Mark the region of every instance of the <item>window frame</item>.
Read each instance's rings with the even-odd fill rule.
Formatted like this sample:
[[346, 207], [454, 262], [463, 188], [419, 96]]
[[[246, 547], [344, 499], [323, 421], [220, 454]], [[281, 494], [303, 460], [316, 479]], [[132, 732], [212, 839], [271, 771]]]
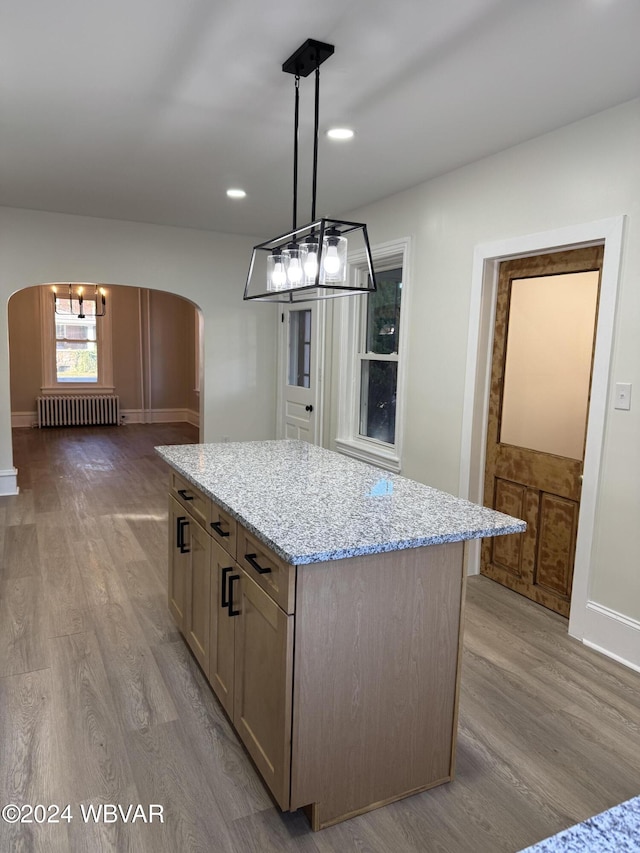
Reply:
[[[112, 355], [112, 303], [107, 305], [106, 315], [96, 319], [96, 345], [98, 365], [98, 381], [89, 383], [84, 382], [59, 382], [57, 378], [56, 357], [56, 318], [53, 293], [50, 285], [41, 285], [40, 292], [41, 345], [43, 383], [40, 390], [43, 395], [58, 394], [72, 396], [89, 392], [109, 394], [114, 393]], [[82, 283], [87, 289], [95, 286]]]
[[[347, 455], [379, 466], [396, 473], [401, 472], [405, 416], [405, 388], [407, 341], [410, 289], [410, 277], [409, 260], [410, 238], [403, 238], [373, 247], [372, 254], [375, 271], [381, 271], [402, 267], [402, 300], [400, 314], [398, 354], [384, 354], [366, 353], [368, 296], [354, 296], [340, 300], [337, 323], [339, 354], [338, 409], [335, 449]], [[392, 444], [360, 434], [362, 361], [396, 361], [398, 366], [396, 392], [395, 440]], [[351, 254], [348, 259], [349, 275], [356, 280], [368, 275], [365, 252]]]

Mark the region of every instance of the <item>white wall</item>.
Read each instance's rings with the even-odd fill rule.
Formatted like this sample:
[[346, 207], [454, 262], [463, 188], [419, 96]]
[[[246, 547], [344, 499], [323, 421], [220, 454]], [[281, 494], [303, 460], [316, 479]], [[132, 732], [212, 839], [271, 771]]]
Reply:
[[123, 284], [172, 292], [190, 299], [202, 309], [204, 320], [205, 362], [204, 367], [205, 382], [203, 406], [205, 441], [221, 440], [224, 435], [237, 440], [273, 438], [275, 434], [275, 307], [241, 301], [252, 245], [257, 241], [246, 237], [143, 224], [5, 208], [0, 208], [0, 427], [0, 429], [0, 494], [13, 466], [10, 423], [9, 366], [7, 303], [12, 293], [24, 287], [51, 281], [94, 281], [109, 284]]
[[[640, 101], [635, 100], [350, 213], [346, 218], [367, 222], [372, 245], [407, 236], [411, 237], [412, 306], [409, 324], [406, 429], [403, 457], [403, 474], [454, 493], [458, 491], [465, 366], [474, 247], [481, 244], [626, 214], [611, 380], [634, 382], [636, 395], [630, 412], [614, 411], [612, 399], [607, 414], [591, 566], [589, 598], [599, 611], [629, 628], [637, 648], [632, 663], [640, 666], [640, 195]], [[617, 652], [611, 632], [599, 642], [596, 629], [590, 641], [630, 661], [622, 640]], [[332, 396], [332, 439], [335, 435], [337, 400]], [[425, 139], [425, 158], [429, 157], [428, 134]]]

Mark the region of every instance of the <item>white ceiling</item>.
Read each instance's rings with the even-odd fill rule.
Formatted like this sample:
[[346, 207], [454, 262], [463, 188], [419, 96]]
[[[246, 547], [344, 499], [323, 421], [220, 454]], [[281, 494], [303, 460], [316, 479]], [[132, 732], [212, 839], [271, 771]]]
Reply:
[[[640, 0], [321, 0], [21, 0], [0, 0], [0, 201], [3, 205], [267, 236], [288, 229], [291, 223], [293, 77], [280, 71], [282, 62], [308, 37], [336, 44], [336, 54], [323, 65], [321, 75], [321, 129], [345, 123], [357, 132], [351, 143], [320, 142], [318, 215], [337, 215], [631, 98], [640, 95]], [[310, 220], [309, 184], [312, 130], [313, 76], [301, 81], [301, 223]], [[249, 194], [242, 202], [226, 199], [225, 189], [242, 186]]]

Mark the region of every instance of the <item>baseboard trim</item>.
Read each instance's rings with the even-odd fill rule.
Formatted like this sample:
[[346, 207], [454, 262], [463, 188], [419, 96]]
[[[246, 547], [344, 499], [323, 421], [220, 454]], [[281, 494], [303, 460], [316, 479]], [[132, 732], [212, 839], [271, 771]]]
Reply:
[[18, 473], [16, 468], [12, 468], [10, 469], [0, 470], [0, 496], [10, 496], [19, 494], [19, 488], [17, 484], [17, 475]]
[[[188, 409], [154, 409], [150, 410], [138, 409], [121, 409], [120, 413], [124, 418], [124, 424], [187, 422], [199, 428], [199, 412]], [[11, 412], [11, 428], [30, 428], [37, 424], [37, 412]]]
[[634, 670], [640, 672], [640, 622], [625, 615], [592, 601], [588, 601], [586, 611], [585, 629], [583, 637], [584, 644], [596, 650]]
[[[163, 423], [184, 422], [199, 426], [199, 417], [198, 413], [187, 409], [153, 409], [149, 410], [141, 409], [121, 409], [120, 414], [124, 417], [123, 424]], [[195, 416], [196, 421], [192, 420]]]
[[38, 419], [37, 412], [33, 411], [32, 412], [26, 411], [21, 412], [11, 412], [11, 424], [12, 428], [30, 428], [37, 424]]

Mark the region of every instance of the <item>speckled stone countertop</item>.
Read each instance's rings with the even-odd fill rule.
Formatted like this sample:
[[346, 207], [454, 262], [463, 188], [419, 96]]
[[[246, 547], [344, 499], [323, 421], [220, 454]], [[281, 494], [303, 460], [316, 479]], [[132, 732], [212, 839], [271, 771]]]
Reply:
[[268, 441], [164, 446], [156, 448], [158, 454], [186, 479], [215, 501], [288, 563], [303, 564], [523, 531], [526, 526], [523, 521], [474, 504], [438, 490], [331, 451], [297, 440]]
[[520, 853], [638, 853], [640, 849], [640, 797], [636, 797], [559, 833], [527, 849]]

